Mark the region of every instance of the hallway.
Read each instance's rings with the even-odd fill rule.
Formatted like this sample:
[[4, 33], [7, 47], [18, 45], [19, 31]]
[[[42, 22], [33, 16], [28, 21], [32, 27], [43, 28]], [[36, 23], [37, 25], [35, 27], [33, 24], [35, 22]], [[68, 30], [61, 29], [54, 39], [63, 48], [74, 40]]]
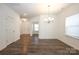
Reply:
[[[1, 55], [76, 55], [79, 54], [79, 51], [67, 45], [64, 43], [56, 39], [47, 39], [45, 40], [45, 39], [42, 40], [42, 39], [37, 39], [38, 40], [38, 42], [37, 41], [35, 41], [36, 39], [33, 38], [37, 37], [37, 35], [34, 35], [32, 38], [29, 37], [29, 35], [23, 35], [21, 36], [21, 39], [15, 42], [14, 42], [6, 47], [5, 49], [0, 52]], [[35, 42], [37, 42], [36, 44]], [[34, 41], [33, 41], [34, 40]], [[32, 41], [33, 41], [33, 42]]]

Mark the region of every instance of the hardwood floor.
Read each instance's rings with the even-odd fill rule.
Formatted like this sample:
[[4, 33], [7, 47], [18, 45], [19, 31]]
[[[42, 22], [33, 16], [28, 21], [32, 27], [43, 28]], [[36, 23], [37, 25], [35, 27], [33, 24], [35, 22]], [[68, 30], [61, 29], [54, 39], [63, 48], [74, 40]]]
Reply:
[[79, 55], [79, 51], [71, 47], [66, 44], [65, 44], [62, 42], [56, 39], [38, 39], [38, 37], [39, 36], [35, 35], [32, 37], [29, 36], [31, 35], [21, 35], [21, 39], [17, 41], [12, 43], [12, 44], [9, 45], [4, 49], [0, 52], [0, 55]]
[[20, 39], [21, 37], [21, 39], [15, 42], [14, 42], [6, 47], [6, 48], [1, 51], [0, 52], [1, 55], [23, 55], [27, 54], [28, 50], [28, 46], [29, 46], [31, 42], [31, 38], [30, 35], [26, 35], [24, 34], [22, 35], [21, 35]]

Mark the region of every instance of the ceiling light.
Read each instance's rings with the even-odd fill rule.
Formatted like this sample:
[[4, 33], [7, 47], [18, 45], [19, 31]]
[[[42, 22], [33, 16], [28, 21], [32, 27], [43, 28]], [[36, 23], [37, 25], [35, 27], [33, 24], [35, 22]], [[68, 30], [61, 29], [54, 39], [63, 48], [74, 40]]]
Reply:
[[22, 18], [23, 23], [24, 22], [28, 20], [26, 18]]

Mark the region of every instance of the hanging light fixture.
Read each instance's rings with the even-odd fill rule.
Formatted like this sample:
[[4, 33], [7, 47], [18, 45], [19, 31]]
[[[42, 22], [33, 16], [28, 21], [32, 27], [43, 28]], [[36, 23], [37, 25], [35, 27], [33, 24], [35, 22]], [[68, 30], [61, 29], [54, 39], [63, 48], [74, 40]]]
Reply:
[[27, 13], [23, 13], [25, 14], [21, 15], [21, 21], [23, 22], [27, 21]]
[[48, 17], [43, 20], [48, 23], [52, 23], [54, 20], [54, 18], [52, 17]]
[[28, 20], [26, 18], [22, 18], [20, 19], [24, 22]]
[[50, 14], [50, 7], [52, 6], [48, 5], [48, 17], [45, 19], [44, 20], [45, 22], [50, 23], [54, 21], [54, 17], [51, 17]]

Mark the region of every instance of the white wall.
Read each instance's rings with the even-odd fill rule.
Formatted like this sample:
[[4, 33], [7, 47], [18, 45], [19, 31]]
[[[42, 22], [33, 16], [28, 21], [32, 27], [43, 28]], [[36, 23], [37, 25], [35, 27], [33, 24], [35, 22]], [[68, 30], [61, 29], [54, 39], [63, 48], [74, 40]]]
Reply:
[[79, 4], [73, 4], [71, 5], [67, 8], [66, 8], [57, 15], [56, 20], [57, 18], [59, 25], [58, 23], [58, 28], [59, 32], [58, 30], [59, 36], [59, 40], [60, 40], [75, 48], [78, 49], [79, 49], [79, 39], [76, 39], [65, 35], [65, 21], [66, 17], [79, 13]]
[[[31, 21], [31, 29], [30, 33], [31, 35], [36, 33], [34, 32], [33, 31], [32, 24], [35, 23], [39, 23], [39, 33], [36, 34], [39, 34], [39, 38], [42, 39], [57, 39], [58, 37], [58, 33], [57, 28], [58, 30], [57, 26], [58, 22], [55, 18], [55, 21], [52, 23], [48, 23], [44, 22], [44, 18], [45, 18], [49, 15], [39, 15], [41, 16], [37, 16], [30, 19]], [[50, 15], [51, 17], [55, 17], [55, 15], [53, 16], [54, 15]]]
[[21, 34], [30, 34], [30, 29], [31, 31], [30, 25], [31, 27], [31, 23], [28, 18], [27, 21], [23, 22], [21, 22], [21, 26], [20, 31]]
[[[55, 19], [53, 23], [48, 23], [43, 20], [49, 16], [47, 15], [42, 15], [40, 16], [39, 29], [39, 38], [42, 39], [57, 39], [58, 34], [57, 33], [57, 28], [58, 30], [57, 25], [57, 20]], [[55, 18], [55, 16], [51, 15], [50, 16]]]
[[20, 39], [20, 23], [19, 25], [20, 21], [19, 23], [20, 18], [19, 20], [19, 15], [14, 11], [7, 6], [3, 5], [5, 4], [0, 4], [0, 50], [1, 50], [11, 43], [19, 39]]

